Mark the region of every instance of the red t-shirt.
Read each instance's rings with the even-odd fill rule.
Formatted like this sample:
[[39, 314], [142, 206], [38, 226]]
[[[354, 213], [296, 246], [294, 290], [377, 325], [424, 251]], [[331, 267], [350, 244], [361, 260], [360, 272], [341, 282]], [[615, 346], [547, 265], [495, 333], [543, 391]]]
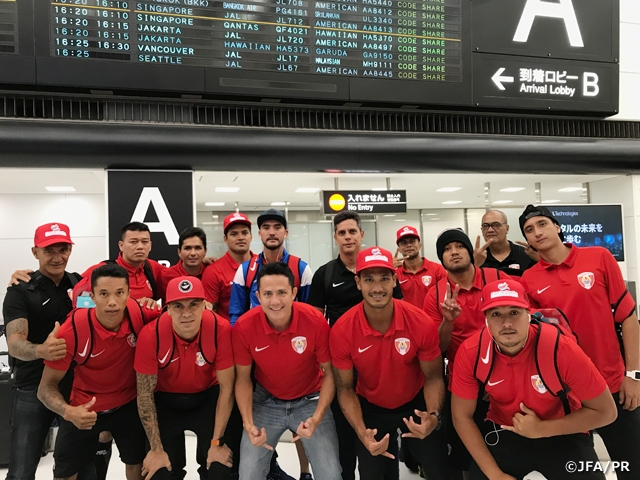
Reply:
[[433, 288], [438, 281], [447, 277], [447, 272], [441, 265], [424, 258], [424, 262], [422, 268], [418, 271], [414, 273], [405, 269], [404, 264], [400, 266], [396, 269], [399, 284], [403, 294], [403, 300], [419, 308], [423, 307], [425, 297], [429, 290]]
[[193, 276], [201, 280], [203, 277], [203, 273], [207, 267], [202, 263], [201, 268], [197, 275], [192, 275], [185, 271], [181, 259], [178, 263], [168, 268], [161, 268], [158, 284], [158, 290], [160, 298], [164, 300], [166, 296], [166, 289], [170, 280], [183, 276]]
[[[475, 267], [474, 283], [469, 290], [460, 289], [456, 302], [461, 306], [461, 315], [454, 320], [450, 343], [446, 353], [449, 371], [453, 370], [453, 363], [458, 349], [462, 342], [484, 327], [486, 318], [481, 309], [483, 304], [482, 299], [482, 290], [486, 284], [498, 279], [498, 270], [491, 268], [480, 269]], [[434, 321], [439, 328], [443, 319], [441, 304], [445, 301], [447, 281], [451, 286], [451, 291], [455, 291], [455, 284], [447, 277], [437, 282], [437, 287], [430, 290], [424, 300], [423, 309]], [[499, 279], [511, 279], [510, 275], [500, 272]]]
[[[156, 391], [180, 393], [195, 393], [203, 391], [217, 383], [216, 370], [224, 370], [234, 365], [231, 341], [231, 327], [228, 321], [217, 315], [215, 320], [212, 312], [204, 310], [200, 332], [192, 341], [184, 341], [175, 333], [171, 325], [172, 319], [166, 312], [156, 321], [146, 326], [140, 333], [136, 349], [135, 362], [135, 369], [138, 373], [158, 376]], [[165, 336], [160, 343], [167, 346], [167, 350], [158, 352], [156, 328], [160, 321], [166, 323], [160, 333], [170, 334], [170, 340]], [[203, 329], [208, 332], [214, 331], [213, 326], [217, 320], [217, 351], [210, 345], [214, 343], [214, 338], [202, 338]], [[209, 343], [206, 359], [213, 360], [213, 364], [207, 363], [202, 353], [204, 341]]]
[[[116, 259], [116, 263], [126, 269], [129, 275], [130, 296], [135, 299], [139, 299], [144, 297], [149, 298], [153, 297], [152, 289], [144, 272], [144, 266], [134, 267], [124, 261], [121, 252]], [[153, 275], [156, 281], [157, 287], [160, 287], [160, 278], [162, 270], [166, 268], [154, 260], [147, 259], [152, 269]], [[93, 269], [106, 264], [101, 262], [88, 268], [82, 275], [83, 279], [90, 279]], [[76, 287], [74, 290], [74, 299], [81, 294]], [[89, 283], [88, 288], [91, 288]]]
[[[528, 340], [523, 350], [513, 357], [502, 354], [494, 346], [492, 370], [485, 388], [490, 398], [490, 405], [487, 418], [499, 425], [513, 425], [513, 416], [520, 411], [521, 402], [534, 411], [543, 421], [559, 418], [565, 415], [562, 402], [547, 391], [539, 377], [535, 362], [534, 340], [538, 326], [530, 325]], [[570, 390], [568, 396], [571, 412], [581, 408], [581, 400], [592, 400], [604, 392], [607, 384], [596, 368], [579, 346], [571, 339], [561, 335], [557, 353], [557, 364], [560, 377]], [[462, 399], [473, 400], [477, 399], [480, 385], [474, 374], [475, 363], [478, 355], [480, 333], [478, 332], [464, 342], [458, 351], [451, 389], [454, 394]]]
[[627, 289], [617, 262], [607, 249], [599, 247], [577, 247], [567, 244], [571, 249], [569, 256], [559, 265], [550, 264], [542, 259], [535, 265], [523, 273], [522, 282], [534, 306], [543, 308], [556, 307], [565, 313], [573, 330], [578, 337], [579, 345], [591, 359], [605, 379], [612, 393], [618, 392], [625, 374], [625, 366], [613, 324], [625, 321], [635, 310], [635, 303]]
[[366, 319], [362, 302], [346, 312], [331, 329], [330, 339], [332, 362], [335, 367], [342, 370], [350, 370], [354, 367], [358, 374], [356, 392], [374, 404], [387, 409], [397, 408], [411, 401], [424, 386], [425, 378], [421, 370], [419, 361], [429, 362], [440, 356], [438, 331], [434, 323], [424, 312], [408, 303], [394, 299], [394, 309], [392, 322], [386, 333], [383, 334], [372, 328]]
[[202, 277], [202, 281], [205, 293], [206, 300], [217, 305], [217, 312], [221, 314], [224, 318], [229, 318], [229, 306], [233, 280], [240, 265], [235, 261], [228, 252], [220, 258], [206, 269]]
[[279, 332], [271, 327], [261, 307], [255, 307], [240, 317], [233, 328], [233, 348], [235, 363], [242, 366], [248, 366], [255, 362], [255, 378], [265, 389], [275, 397], [282, 400], [291, 400], [303, 397], [320, 390], [323, 374], [319, 364], [331, 361], [329, 350], [329, 326], [326, 320], [315, 308], [303, 303], [294, 302], [292, 320], [290, 325], [285, 331]]
[[[117, 332], [108, 331], [100, 324], [95, 315], [95, 309], [89, 309], [89, 313], [93, 332], [91, 341], [79, 337], [77, 349], [71, 319], [72, 312], [59, 330], [58, 338], [65, 338], [67, 350], [65, 358], [57, 361], [45, 361], [45, 365], [57, 370], [65, 371], [69, 369], [75, 352], [83, 361], [89, 354], [89, 358], [86, 363], [75, 365], [74, 376], [70, 405], [77, 406], [89, 402], [95, 395], [96, 401], [91, 411], [101, 412], [121, 406], [136, 398], [136, 375], [133, 367], [136, 341], [136, 335], [131, 326], [131, 322], [125, 318]], [[77, 309], [76, 322], [85, 321], [87, 309]], [[139, 308], [131, 298], [127, 307], [133, 310]], [[92, 341], [92, 348], [88, 351]]]

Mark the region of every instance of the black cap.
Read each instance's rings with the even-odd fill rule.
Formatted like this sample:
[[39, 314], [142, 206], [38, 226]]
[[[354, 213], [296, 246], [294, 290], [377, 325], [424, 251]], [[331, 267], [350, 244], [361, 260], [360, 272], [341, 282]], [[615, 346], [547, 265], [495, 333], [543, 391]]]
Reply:
[[[525, 209], [519, 218], [519, 223], [522, 234], [526, 237], [524, 230], [524, 226], [527, 221], [532, 218], [539, 216], [545, 217], [551, 220], [554, 224], [559, 226], [559, 223], [548, 208], [544, 206], [536, 206], [529, 204]], [[564, 241], [564, 235], [561, 229], [559, 233], [560, 241]]]
[[260, 228], [263, 223], [268, 220], [273, 220], [277, 221], [281, 223], [286, 230], [287, 226], [287, 221], [282, 211], [272, 208], [271, 208], [261, 213], [257, 220], [258, 228]]
[[459, 228], [449, 229], [442, 232], [438, 237], [436, 243], [436, 249], [437, 255], [441, 263], [443, 260], [443, 254], [445, 246], [453, 242], [461, 242], [469, 252], [471, 263], [474, 264], [473, 248], [470, 240], [463, 230]]

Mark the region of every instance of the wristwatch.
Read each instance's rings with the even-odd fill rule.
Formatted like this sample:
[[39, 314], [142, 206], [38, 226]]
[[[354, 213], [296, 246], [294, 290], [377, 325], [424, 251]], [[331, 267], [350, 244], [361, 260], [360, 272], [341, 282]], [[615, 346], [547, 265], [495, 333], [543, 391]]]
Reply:
[[438, 423], [435, 429], [436, 430], [440, 430], [442, 426], [442, 416], [440, 412], [429, 412], [431, 416], [432, 415], [435, 416], [438, 421]]
[[225, 445], [224, 438], [222, 437], [218, 439], [212, 439], [211, 442], [211, 446], [221, 446]]
[[625, 376], [629, 377], [637, 381], [640, 381], [640, 370], [634, 370], [630, 371], [626, 371], [625, 373]]

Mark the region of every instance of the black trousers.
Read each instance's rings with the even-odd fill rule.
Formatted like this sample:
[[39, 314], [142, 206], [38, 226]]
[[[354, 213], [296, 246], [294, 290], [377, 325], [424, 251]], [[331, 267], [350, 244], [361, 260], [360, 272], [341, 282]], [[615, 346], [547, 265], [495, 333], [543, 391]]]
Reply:
[[[500, 431], [500, 427], [488, 419], [482, 426], [481, 430], [490, 452], [503, 472], [520, 480], [533, 471], [537, 471], [550, 480], [605, 480], [605, 474], [600, 471], [579, 471], [583, 462], [598, 462], [598, 458], [593, 446], [593, 437], [589, 434], [576, 434], [537, 439], [530, 439], [508, 431]], [[487, 478], [473, 461], [470, 470], [470, 480], [487, 480]], [[570, 471], [573, 467], [570, 462], [574, 462], [576, 471]]]
[[[368, 480], [399, 480], [399, 475], [397, 429], [404, 433], [409, 432], [402, 418], [412, 417], [416, 423], [420, 423], [420, 418], [413, 413], [415, 409], [422, 411], [426, 409], [423, 392], [421, 392], [410, 402], [396, 409], [386, 409], [370, 403], [364, 397], [359, 397], [366, 427], [370, 429], [378, 429], [376, 439], [380, 440], [388, 433], [390, 437], [388, 452], [395, 456], [395, 460], [384, 456], [372, 456], [362, 443], [358, 440], [356, 444], [356, 450], [358, 458], [360, 478]], [[433, 432], [424, 439], [404, 438], [403, 442], [417, 463], [421, 465], [429, 480], [447, 480], [449, 473], [446, 439], [441, 429]]]
[[342, 469], [342, 480], [355, 480], [356, 460], [356, 442], [358, 442], [357, 435], [344, 415], [340, 407], [336, 396], [332, 402], [331, 406], [337, 433], [339, 444], [339, 458]]
[[637, 480], [640, 476], [640, 407], [631, 412], [623, 409], [619, 402], [619, 393], [613, 394], [614, 400], [618, 409], [618, 417], [613, 423], [607, 426], [597, 429], [597, 433], [601, 436], [612, 461], [624, 462], [628, 462], [629, 466], [628, 471], [616, 470], [618, 480]]
[[239, 462], [239, 447], [242, 430], [242, 424], [240, 419], [238, 433], [238, 421], [239, 413], [235, 406], [225, 432], [225, 441], [233, 453], [234, 468], [231, 469], [215, 461], [207, 471], [206, 464], [207, 456], [213, 434], [216, 408], [219, 394], [219, 386], [215, 385], [205, 391], [193, 394], [169, 394], [160, 392], [156, 393], [156, 406], [161, 439], [164, 448], [172, 465], [172, 471], [168, 472], [164, 469], [158, 472], [158, 480], [165, 479], [170, 475], [171, 480], [182, 480], [186, 474], [184, 431], [189, 430], [196, 434], [197, 440], [196, 458], [199, 465], [198, 472], [201, 479], [224, 480], [233, 478], [232, 475]]

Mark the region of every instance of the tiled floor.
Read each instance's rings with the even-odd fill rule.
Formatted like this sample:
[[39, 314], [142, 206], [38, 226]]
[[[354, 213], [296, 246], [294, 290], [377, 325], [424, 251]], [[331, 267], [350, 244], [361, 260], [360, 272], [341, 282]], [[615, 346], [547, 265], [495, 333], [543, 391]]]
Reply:
[[[299, 472], [299, 465], [296, 453], [295, 447], [292, 443], [281, 442], [278, 446], [279, 462], [283, 469], [292, 476], [298, 478]], [[186, 480], [198, 480], [198, 476], [196, 470], [197, 466], [195, 460], [195, 437], [191, 436], [187, 436], [187, 473]], [[52, 480], [52, 473], [53, 459], [51, 453], [41, 460], [36, 476], [36, 480]], [[117, 452], [114, 452], [108, 474], [107, 480], [125, 480], [124, 469], [123, 465], [118, 461]], [[410, 472], [401, 464], [400, 480], [419, 480], [418, 476]], [[596, 446], [601, 458], [605, 457], [606, 453], [598, 437]], [[527, 476], [524, 480], [544, 480], [544, 476], [534, 473]], [[6, 469], [0, 469], [0, 479], [3, 480], [6, 474]], [[612, 480], [616, 479], [615, 474], [607, 474], [607, 480]]]

